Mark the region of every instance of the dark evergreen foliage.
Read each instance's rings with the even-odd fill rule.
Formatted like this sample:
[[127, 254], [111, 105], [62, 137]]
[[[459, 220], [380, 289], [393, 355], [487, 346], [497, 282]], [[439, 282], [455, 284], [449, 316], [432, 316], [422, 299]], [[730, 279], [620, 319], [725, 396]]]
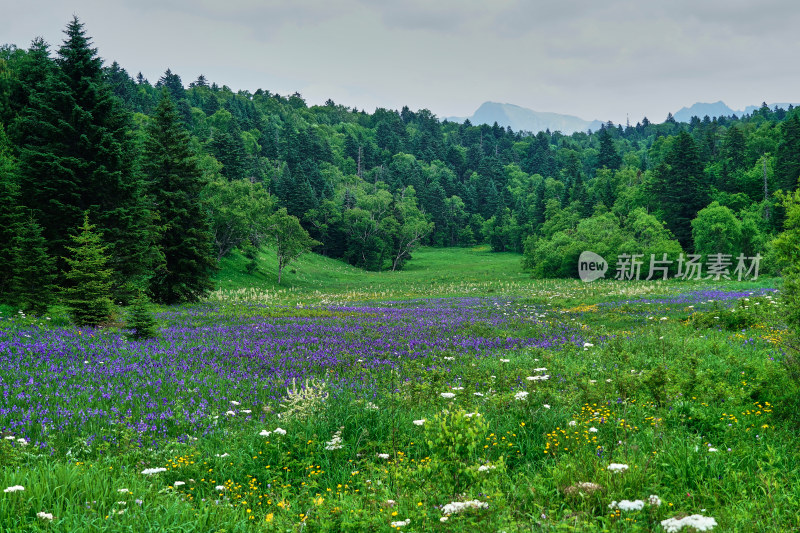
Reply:
[[39, 316], [43, 315], [54, 302], [56, 287], [54, 282], [56, 277], [55, 262], [47, 253], [47, 243], [42, 234], [42, 229], [32, 217], [28, 217], [23, 223], [16, 225], [17, 233], [13, 242], [11, 268], [13, 275], [11, 282], [11, 291], [14, 303], [22, 310], [27, 313]]
[[133, 301], [129, 313], [128, 320], [126, 325], [129, 330], [131, 330], [130, 337], [135, 340], [151, 339], [158, 336], [158, 324], [153, 315], [149, 302], [143, 290], [141, 291]]
[[41, 225], [52, 256], [63, 257], [69, 240], [67, 231], [79, 225], [84, 212], [88, 210], [105, 236], [111, 257], [110, 266], [115, 272], [114, 283], [118, 297], [125, 297], [127, 282], [143, 275], [149, 268], [147, 251], [148, 235], [143, 223], [147, 218], [141, 202], [141, 189], [133, 171], [134, 147], [129, 133], [129, 116], [112, 93], [103, 73], [101, 62], [78, 20], [74, 18], [65, 31], [67, 38], [59, 50], [55, 69], [44, 57], [40, 46], [32, 52], [36, 58], [31, 67], [37, 70], [30, 78], [38, 81], [29, 83], [29, 102], [15, 120], [13, 132], [19, 153], [19, 178], [22, 204], [32, 211]]
[[189, 135], [182, 127], [171, 98], [165, 88], [151, 121], [148, 125], [143, 150], [142, 169], [147, 181], [147, 190], [157, 214], [160, 228], [157, 244], [163, 260], [155, 271], [150, 284], [150, 290], [156, 301], [168, 304], [197, 301], [213, 288], [211, 278], [216, 264], [213, 249], [213, 241], [201, 201], [201, 194], [204, 183], [196, 158], [190, 149]]

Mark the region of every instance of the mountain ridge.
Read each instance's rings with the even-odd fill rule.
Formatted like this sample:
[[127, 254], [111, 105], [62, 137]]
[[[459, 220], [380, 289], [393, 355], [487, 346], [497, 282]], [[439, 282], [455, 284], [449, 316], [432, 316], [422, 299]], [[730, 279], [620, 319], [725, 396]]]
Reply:
[[468, 118], [473, 125], [484, 124], [492, 125], [496, 122], [503, 127], [510, 127], [515, 131], [527, 131], [535, 133], [546, 130], [559, 131], [565, 134], [589, 130], [596, 131], [604, 123], [597, 120], [589, 121], [573, 115], [548, 112], [536, 111], [513, 104], [486, 101], [469, 117], [445, 117], [446, 121], [463, 123]]

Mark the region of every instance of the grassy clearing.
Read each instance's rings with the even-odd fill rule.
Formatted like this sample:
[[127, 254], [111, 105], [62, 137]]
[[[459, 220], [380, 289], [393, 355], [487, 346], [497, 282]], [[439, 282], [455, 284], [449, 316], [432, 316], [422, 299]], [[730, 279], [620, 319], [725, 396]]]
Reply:
[[[118, 331], [67, 328], [57, 313], [48, 321], [12, 315], [4, 308], [0, 337], [0, 465], [0, 489], [22, 485], [25, 489], [0, 493], [0, 531], [666, 531], [661, 521], [697, 514], [715, 518], [717, 531], [791, 531], [799, 528], [800, 480], [798, 386], [786, 373], [780, 306], [768, 280], [755, 283], [655, 283], [532, 281], [519, 269], [519, 256], [476, 250], [420, 250], [408, 272], [369, 274], [317, 256], [308, 256], [286, 275], [287, 288], [276, 288], [270, 275], [241, 273], [245, 260], [234, 256], [220, 272], [220, 293], [204, 305], [160, 309], [161, 337], [156, 341], [130, 342]], [[631, 510], [623, 500], [641, 500], [641, 510]]]

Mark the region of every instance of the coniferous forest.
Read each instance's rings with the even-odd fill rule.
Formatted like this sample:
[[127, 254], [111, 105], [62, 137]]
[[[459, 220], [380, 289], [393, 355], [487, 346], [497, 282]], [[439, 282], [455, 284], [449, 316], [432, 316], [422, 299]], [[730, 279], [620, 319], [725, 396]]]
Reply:
[[0, 232], [0, 256], [7, 267], [0, 272], [0, 289], [5, 299], [41, 307], [52, 300], [55, 288], [70, 289], [76, 235], [87, 230], [96, 237], [96, 261], [102, 258], [114, 299], [127, 303], [142, 289], [159, 303], [195, 302], [212, 288], [212, 277], [219, 260], [232, 252], [274, 243], [276, 230], [296, 218], [300, 247], [371, 271], [402, 269], [418, 246], [451, 247], [488, 243], [493, 251], [524, 252], [524, 265], [537, 277], [576, 277], [575, 261], [582, 250], [595, 250], [614, 264], [618, 253], [718, 253], [763, 255], [762, 272], [774, 272], [781, 267], [769, 244], [785, 222], [780, 191], [795, 191], [800, 170], [800, 118], [798, 110], [766, 107], [741, 117], [695, 117], [687, 125], [669, 117], [661, 124], [643, 118], [635, 124], [607, 124], [595, 133], [515, 132], [508, 128], [441, 121], [429, 111], [375, 109], [374, 114], [328, 101], [322, 106], [308, 106], [300, 94], [284, 96], [262, 89], [236, 92], [201, 75], [189, 83], [168, 68], [154, 83], [102, 58], [77, 17], [67, 25], [64, 42], [54, 47], [37, 38], [26, 49], [7, 44], [0, 51]]

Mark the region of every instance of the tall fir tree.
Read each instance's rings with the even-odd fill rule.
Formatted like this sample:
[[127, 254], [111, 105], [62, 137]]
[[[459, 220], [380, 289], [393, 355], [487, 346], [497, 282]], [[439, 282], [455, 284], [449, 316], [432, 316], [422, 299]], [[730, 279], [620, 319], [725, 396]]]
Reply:
[[598, 134], [600, 144], [600, 148], [598, 158], [598, 168], [606, 168], [614, 170], [619, 169], [621, 162], [621, 158], [614, 145], [613, 140], [607, 128], [603, 127]]
[[796, 113], [781, 125], [782, 138], [777, 150], [775, 166], [775, 176], [778, 187], [788, 192], [795, 191], [798, 187], [798, 181], [800, 178], [800, 119]]
[[[74, 17], [65, 31], [66, 39], [58, 52], [57, 67], [46, 73], [42, 82], [31, 90], [30, 103], [14, 123], [14, 133], [19, 152], [19, 178], [23, 205], [31, 210], [42, 227], [52, 256], [62, 258], [69, 242], [68, 229], [79, 226], [84, 212], [89, 211], [108, 243], [114, 277], [115, 295], [122, 299], [131, 293], [125, 287], [129, 281], [142, 276], [150, 267], [150, 243], [153, 239], [145, 222], [149, 220], [142, 198], [140, 183], [133, 171], [134, 139], [128, 134], [130, 118], [106, 81], [102, 68], [102, 63], [78, 19]], [[59, 259], [59, 270], [64, 270], [64, 263]]]
[[208, 222], [201, 200], [201, 192], [204, 186], [203, 175], [190, 148], [190, 136], [183, 128], [169, 93], [164, 89], [154, 115], [147, 127], [142, 156], [142, 171], [146, 178], [148, 191], [159, 217], [161, 232], [157, 242], [164, 262], [156, 271], [151, 281], [150, 288], [155, 300], [167, 304], [197, 301], [214, 287], [211, 278], [216, 264], [213, 249], [213, 241]]
[[710, 199], [709, 187], [706, 181], [698, 147], [689, 133], [681, 132], [675, 139], [663, 163], [656, 170], [656, 191], [665, 222], [685, 251], [693, 249], [691, 221], [696, 217], [697, 213], [709, 203]]
[[108, 268], [109, 258], [107, 251], [108, 247], [104, 246], [100, 234], [94, 231], [96, 226], [89, 224], [89, 215], [86, 211], [82, 224], [78, 229], [78, 234], [71, 237], [74, 245], [65, 247], [71, 256], [65, 258], [68, 268], [65, 277], [71, 283], [63, 291], [63, 298], [73, 322], [79, 326], [97, 326], [109, 321], [113, 311], [113, 304], [111, 300], [112, 270]]
[[17, 226], [18, 230], [13, 242], [11, 267], [13, 272], [11, 286], [14, 303], [22, 310], [28, 313], [39, 316], [43, 315], [54, 301], [56, 287], [54, 283], [56, 277], [55, 262], [47, 253], [46, 241], [42, 235], [42, 227], [30, 216], [25, 222]]
[[20, 215], [21, 211], [19, 203], [20, 193], [16, 173], [16, 162], [11, 152], [11, 147], [5, 134], [2, 124], [0, 124], [0, 265], [6, 265], [6, 268], [0, 268], [0, 295], [10, 295], [10, 283], [13, 272], [12, 264], [13, 252], [13, 241], [16, 234], [17, 226], [21, 219]]

